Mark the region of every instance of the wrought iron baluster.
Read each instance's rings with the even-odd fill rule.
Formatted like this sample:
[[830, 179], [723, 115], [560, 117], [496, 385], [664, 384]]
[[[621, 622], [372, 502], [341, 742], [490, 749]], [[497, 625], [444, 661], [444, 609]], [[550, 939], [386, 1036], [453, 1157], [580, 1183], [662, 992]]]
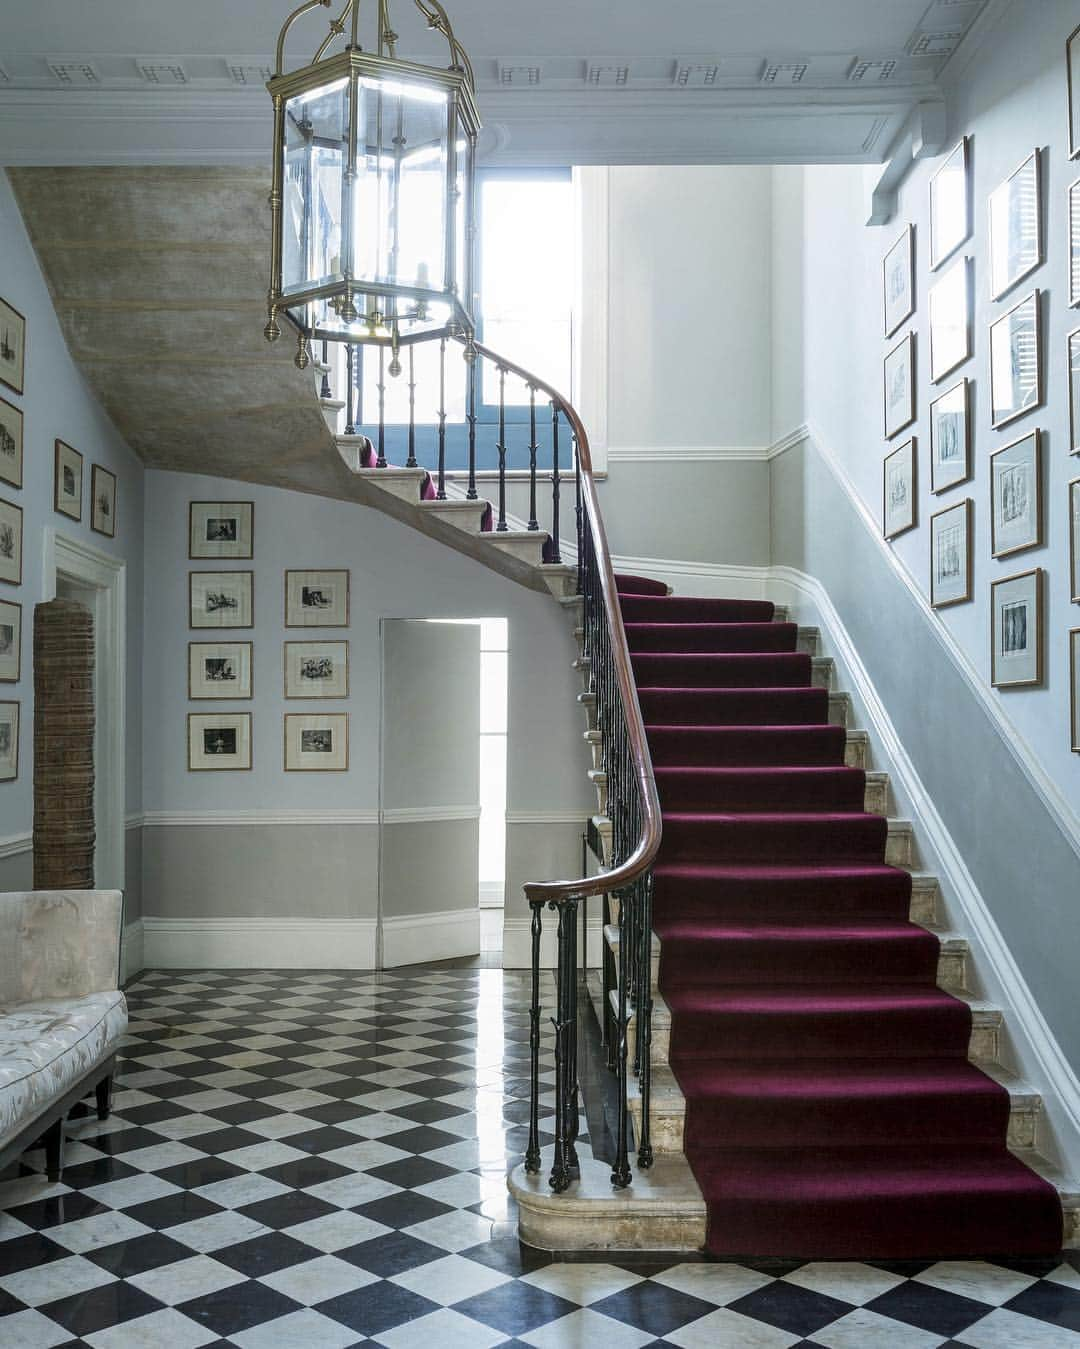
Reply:
[[559, 409], [557, 404], [552, 400], [552, 450], [553, 458], [552, 481], [552, 549], [550, 562], [561, 565], [560, 534], [560, 476]]
[[332, 398], [332, 394], [329, 377], [328, 342], [325, 338], [322, 342], [321, 355], [321, 362], [323, 366], [322, 377], [320, 391], [320, 398], [328, 400]]
[[626, 968], [626, 951], [628, 936], [628, 894], [624, 891], [619, 894], [619, 925], [618, 991], [616, 1069], [618, 1085], [616, 1140], [616, 1156], [610, 1180], [616, 1188], [627, 1188], [632, 1178], [628, 1155], [627, 1061], [628, 1053], [628, 1018]]
[[537, 517], [537, 496], [536, 492], [537, 458], [538, 447], [537, 440], [536, 405], [536, 387], [530, 384], [529, 388], [530, 408], [530, 444], [529, 448], [530, 462], [530, 504], [528, 530], [536, 532], [539, 528]]
[[578, 563], [578, 590], [580, 594], [583, 589], [583, 559], [585, 547], [581, 484], [581, 470], [578, 443], [576, 433], [572, 438], [572, 445], [575, 479], [575, 504], [576, 532]]
[[507, 371], [505, 367], [499, 365], [499, 433], [497, 446], [499, 479], [498, 485], [499, 493], [499, 505], [496, 532], [506, 532], [508, 528], [506, 517], [506, 458], [507, 454], [505, 412], [505, 384]]
[[378, 395], [378, 424], [377, 433], [378, 447], [376, 467], [384, 469], [387, 465], [385, 454], [385, 347], [379, 346], [379, 365], [377, 391]]
[[355, 435], [354, 396], [353, 375], [354, 347], [350, 344], [345, 344], [346, 372], [345, 378], [346, 392], [346, 421], [344, 435]]
[[468, 440], [468, 485], [466, 495], [467, 500], [476, 500], [478, 496], [476, 485], [476, 402], [477, 394], [476, 381], [478, 361], [478, 354], [475, 347], [470, 343], [465, 350], [465, 359], [467, 366], [467, 406]]
[[653, 883], [650, 871], [641, 878], [641, 916], [643, 936], [643, 970], [642, 993], [639, 1000], [637, 1022], [637, 1038], [641, 1046], [639, 1076], [639, 1091], [642, 1121], [638, 1143], [638, 1165], [644, 1169], [650, 1168], [654, 1161], [650, 1127], [651, 1095], [652, 989], [651, 964], [652, 936], [651, 932]]
[[447, 418], [445, 385], [446, 363], [446, 337], [440, 339], [439, 398], [437, 438], [438, 446], [438, 478], [436, 498], [440, 500], [446, 500], [445, 481], [446, 417]]
[[539, 1143], [539, 1066], [541, 1006], [539, 989], [540, 979], [540, 950], [542, 927], [542, 902], [534, 902], [530, 904], [531, 911], [531, 991], [530, 1014], [530, 1111], [529, 1134], [524, 1163], [525, 1171], [536, 1175], [540, 1171], [541, 1157]]
[[408, 454], [405, 467], [412, 468], [418, 467], [415, 451], [415, 393], [416, 387], [414, 357], [414, 345], [410, 344], [408, 348], [408, 396], [409, 410], [408, 433]]

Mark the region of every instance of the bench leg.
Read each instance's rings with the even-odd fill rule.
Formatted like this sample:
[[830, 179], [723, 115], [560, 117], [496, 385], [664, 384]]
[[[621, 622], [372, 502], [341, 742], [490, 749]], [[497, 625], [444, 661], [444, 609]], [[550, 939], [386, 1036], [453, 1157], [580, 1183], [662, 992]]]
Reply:
[[111, 1105], [113, 1082], [113, 1075], [110, 1074], [98, 1082], [95, 1089], [97, 1113], [99, 1121], [107, 1120], [111, 1110]]
[[64, 1120], [61, 1116], [46, 1132], [44, 1136], [46, 1156], [46, 1170], [49, 1183], [55, 1183], [60, 1180], [63, 1167], [64, 1139]]

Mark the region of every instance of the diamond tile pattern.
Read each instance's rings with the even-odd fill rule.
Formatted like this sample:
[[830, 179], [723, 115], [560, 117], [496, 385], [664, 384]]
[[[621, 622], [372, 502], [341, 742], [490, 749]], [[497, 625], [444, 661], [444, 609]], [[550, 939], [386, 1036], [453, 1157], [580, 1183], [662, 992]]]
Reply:
[[[128, 989], [131, 1017], [112, 1118], [103, 1123], [82, 1106], [69, 1121], [68, 1163], [62, 1184], [48, 1184], [39, 1151], [0, 1175], [0, 1345], [23, 1349], [86, 1345], [94, 1349], [252, 1349], [440, 1344], [445, 1349], [577, 1345], [835, 1349], [1038, 1346], [1080, 1349], [1080, 1259], [1072, 1252], [1057, 1262], [717, 1262], [604, 1255], [565, 1262], [519, 1245], [504, 1175], [518, 1159], [527, 1116], [527, 977], [459, 964], [369, 975], [339, 972], [147, 972]], [[553, 1113], [550, 1060], [543, 1076], [542, 1144]]]

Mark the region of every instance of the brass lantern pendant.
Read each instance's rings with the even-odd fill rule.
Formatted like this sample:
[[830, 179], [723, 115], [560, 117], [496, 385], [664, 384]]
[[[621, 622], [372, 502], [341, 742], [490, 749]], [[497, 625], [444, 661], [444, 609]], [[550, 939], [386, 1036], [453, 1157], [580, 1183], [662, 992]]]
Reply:
[[[479, 123], [471, 65], [439, 0], [413, 0], [431, 28], [446, 38], [451, 56], [448, 69], [397, 58], [388, 0], [373, 0], [374, 48], [368, 52], [361, 47], [360, 0], [348, 0], [309, 65], [286, 73], [284, 47], [291, 26], [302, 15], [333, 0], [307, 0], [288, 17], [278, 38], [275, 74], [267, 84], [274, 106], [271, 274], [265, 335], [270, 342], [280, 337], [279, 316], [286, 316], [299, 332], [297, 365], [307, 365], [311, 340], [385, 344], [393, 348], [436, 337], [472, 335], [473, 177]], [[332, 50], [347, 33], [347, 46]]]

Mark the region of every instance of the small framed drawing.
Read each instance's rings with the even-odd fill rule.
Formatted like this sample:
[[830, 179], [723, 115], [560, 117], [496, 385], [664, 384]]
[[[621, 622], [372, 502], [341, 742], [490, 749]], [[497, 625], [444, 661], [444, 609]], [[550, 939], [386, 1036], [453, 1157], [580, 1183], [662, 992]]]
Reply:
[[250, 699], [252, 694], [253, 642], [248, 641], [219, 643], [189, 642], [189, 658], [188, 696], [192, 700]]
[[1040, 453], [1040, 433], [1037, 429], [1024, 437], [998, 450], [990, 456], [991, 478], [991, 524], [992, 556], [1003, 557], [1036, 546], [1041, 542], [1042, 527]]
[[1069, 154], [1071, 160], [1080, 156], [1080, 25], [1067, 38], [1066, 55], [1069, 126]]
[[961, 258], [946, 270], [929, 292], [930, 353], [931, 377], [933, 382], [939, 381], [971, 356], [970, 262], [968, 258]]
[[189, 572], [189, 626], [194, 629], [217, 628], [249, 628], [253, 626], [253, 571]]
[[1041, 684], [1043, 676], [1042, 647], [1042, 612], [1043, 570], [1038, 568], [993, 582], [991, 587], [992, 685], [999, 688], [1027, 687]]
[[969, 172], [968, 141], [966, 136], [949, 154], [930, 180], [930, 261], [932, 269], [936, 269], [952, 255], [967, 239], [971, 232], [971, 198]]
[[21, 584], [22, 576], [23, 525], [23, 515], [22, 508], [0, 498], [0, 580], [15, 585]]
[[23, 484], [23, 412], [0, 397], [0, 481], [16, 488], [21, 488]]
[[16, 780], [18, 773], [20, 704], [13, 701], [0, 702], [0, 782]]
[[1080, 754], [1080, 628], [1074, 628], [1068, 633], [1069, 649], [1070, 718], [1071, 724], [1071, 751]]
[[883, 262], [883, 288], [885, 337], [890, 338], [915, 311], [914, 276], [914, 226], [909, 224], [903, 234], [885, 255]]
[[885, 437], [891, 439], [915, 420], [916, 414], [915, 387], [915, 341], [913, 332], [909, 334], [886, 355], [884, 363], [884, 395]]
[[1068, 336], [1069, 405], [1070, 419], [1070, 454], [1080, 454], [1080, 328]]
[[1080, 306], [1080, 178], [1068, 188], [1068, 265], [1069, 269], [1068, 302], [1070, 307]]
[[1070, 600], [1074, 603], [1080, 603], [1080, 477], [1069, 482], [1069, 524], [1070, 546]]
[[1040, 343], [1040, 293], [1037, 289], [990, 325], [990, 369], [992, 425], [996, 428], [1002, 427], [1040, 405], [1043, 398], [1043, 388]]
[[189, 559], [247, 560], [253, 558], [253, 501], [216, 502], [192, 501], [189, 506]]
[[943, 393], [930, 404], [931, 492], [938, 494], [965, 481], [971, 476], [970, 391], [968, 379], [964, 379]]
[[117, 478], [113, 473], [97, 464], [93, 464], [91, 479], [91, 504], [90, 525], [92, 530], [110, 538], [115, 537], [116, 523]]
[[246, 771], [252, 768], [252, 716], [250, 712], [237, 713], [188, 713], [188, 771]]
[[348, 714], [288, 714], [284, 715], [284, 771], [344, 771], [348, 769]]
[[21, 640], [22, 606], [15, 602], [0, 600], [0, 682], [18, 683], [21, 675]]
[[82, 515], [83, 455], [71, 446], [57, 438], [54, 447], [54, 510], [78, 521]]
[[349, 621], [349, 570], [286, 570], [285, 575], [285, 627], [346, 627]]
[[20, 396], [24, 391], [26, 321], [23, 315], [0, 297], [0, 381]]
[[286, 698], [344, 698], [348, 696], [348, 641], [314, 642], [289, 641], [284, 643], [284, 694]]
[[972, 521], [973, 501], [969, 498], [932, 515], [930, 525], [931, 569], [931, 605], [936, 609], [972, 600]]
[[1042, 195], [1039, 151], [1036, 149], [989, 195], [989, 239], [991, 299], [998, 300], [1021, 280], [1041, 265], [1043, 261]]
[[885, 539], [891, 539], [914, 527], [916, 522], [916, 442], [913, 437], [884, 458], [883, 473], [883, 531]]

